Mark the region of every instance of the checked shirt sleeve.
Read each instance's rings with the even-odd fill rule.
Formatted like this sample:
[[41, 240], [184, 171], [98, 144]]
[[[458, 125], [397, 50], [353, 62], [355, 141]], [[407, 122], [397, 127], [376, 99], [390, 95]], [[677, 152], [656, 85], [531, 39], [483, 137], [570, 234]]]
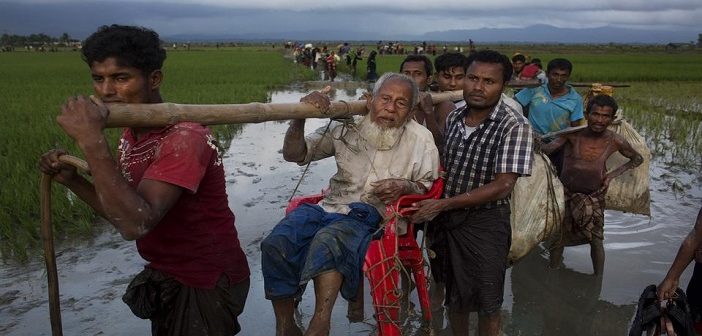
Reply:
[[531, 175], [533, 156], [533, 132], [530, 126], [526, 123], [517, 123], [509, 130], [508, 130], [503, 138], [498, 151], [495, 168], [495, 173], [515, 173], [521, 176], [527, 176]]

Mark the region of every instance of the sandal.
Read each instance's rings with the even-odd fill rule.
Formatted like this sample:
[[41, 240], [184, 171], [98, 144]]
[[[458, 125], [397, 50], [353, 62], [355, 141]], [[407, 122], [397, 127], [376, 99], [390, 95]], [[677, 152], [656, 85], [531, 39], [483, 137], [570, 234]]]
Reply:
[[643, 291], [638, 302], [637, 311], [633, 321], [629, 332], [629, 336], [641, 336], [646, 331], [656, 326], [656, 324], [660, 321], [661, 313], [660, 303], [657, 297], [655, 285], [649, 285]]

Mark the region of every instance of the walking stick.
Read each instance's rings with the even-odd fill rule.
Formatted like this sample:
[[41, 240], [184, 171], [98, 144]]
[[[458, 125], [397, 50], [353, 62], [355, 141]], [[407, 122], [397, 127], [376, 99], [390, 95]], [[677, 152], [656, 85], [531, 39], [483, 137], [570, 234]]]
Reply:
[[[51, 219], [51, 191], [52, 177], [47, 174], [42, 174], [40, 186], [41, 228], [42, 242], [47, 272], [50, 318], [52, 333], [53, 336], [63, 336], [62, 328], [58, 279], [52, 226]], [[86, 162], [70, 155], [64, 155], [58, 158], [63, 163], [71, 164], [83, 172], [88, 172], [89, 170]]]

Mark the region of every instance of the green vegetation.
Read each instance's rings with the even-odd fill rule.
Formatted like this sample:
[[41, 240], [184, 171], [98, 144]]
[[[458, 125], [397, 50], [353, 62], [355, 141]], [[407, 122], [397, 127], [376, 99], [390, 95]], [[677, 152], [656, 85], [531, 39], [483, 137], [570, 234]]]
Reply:
[[[92, 93], [88, 70], [77, 52], [40, 53], [20, 51], [0, 54], [0, 91], [2, 95], [0, 107], [0, 132], [4, 140], [0, 145], [0, 250], [2, 257], [24, 258], [38, 245], [39, 204], [37, 159], [49, 148], [64, 148], [73, 153], [80, 153], [54, 122], [60, 106], [69, 95]], [[626, 82], [631, 88], [618, 88], [615, 93], [626, 117], [647, 139], [654, 155], [676, 165], [698, 167], [702, 157], [702, 110], [700, 74], [702, 70], [702, 54], [695, 52], [668, 54], [656, 48], [643, 50], [631, 48], [599, 46], [578, 49], [574, 46], [528, 47], [494, 46], [510, 56], [516, 50], [529, 50], [529, 56], [541, 58], [544, 65], [553, 57], [569, 58], [575, 65], [572, 80], [586, 82]], [[267, 100], [269, 90], [294, 81], [316, 79], [317, 75], [302, 67], [294, 66], [281, 56], [282, 47], [273, 50], [268, 46], [206, 48], [198, 45], [189, 51], [179, 50], [169, 52], [165, 68], [165, 80], [162, 92], [166, 101], [182, 103], [243, 103]], [[53, 211], [57, 238], [89, 233], [93, 218], [90, 210], [81, 202], [67, 194], [66, 188], [55, 186]], [[378, 73], [397, 71], [404, 55], [377, 55]], [[226, 146], [238, 129], [237, 125], [216, 127], [215, 131]], [[107, 130], [113, 146], [120, 130]], [[365, 76], [366, 58], [358, 64], [359, 75]], [[338, 68], [340, 72], [349, 71], [342, 60]]]
[[[39, 202], [37, 161], [44, 152], [52, 148], [63, 148], [74, 154], [80, 153], [55, 122], [55, 116], [59, 113], [61, 104], [71, 95], [93, 93], [88, 69], [76, 52], [39, 53], [34, 52], [0, 53], [0, 102], [0, 134], [4, 135], [0, 148], [0, 253], [5, 258], [24, 259], [39, 243]], [[255, 101], [266, 102], [270, 89], [295, 81], [315, 78], [314, 73], [302, 67], [294, 66], [277, 52], [259, 50], [255, 48], [223, 48], [216, 51], [195, 50], [188, 52], [169, 52], [165, 67], [165, 81], [162, 90], [165, 100], [180, 103], [242, 103]], [[57, 237], [88, 233], [93, 219], [91, 211], [81, 202], [69, 196], [64, 187], [54, 186], [53, 191], [53, 213]], [[226, 144], [237, 130], [236, 126], [215, 128], [219, 139]], [[107, 131], [111, 143], [115, 146], [120, 130], [113, 129]]]

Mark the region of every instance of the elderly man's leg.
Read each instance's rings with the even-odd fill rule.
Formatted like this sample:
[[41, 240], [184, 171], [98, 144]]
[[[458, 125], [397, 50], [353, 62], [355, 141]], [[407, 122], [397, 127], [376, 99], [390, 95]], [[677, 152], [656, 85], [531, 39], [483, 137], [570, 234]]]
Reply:
[[295, 323], [294, 316], [294, 298], [299, 295], [300, 287], [301, 269], [308, 253], [310, 242], [323, 224], [321, 220], [325, 213], [321, 208], [307, 205], [301, 205], [278, 223], [273, 230], [261, 243], [262, 272], [264, 279], [264, 286], [266, 298], [271, 300], [276, 318], [276, 332], [278, 336], [289, 335], [301, 335], [302, 333]]
[[331, 313], [342, 283], [343, 277], [341, 273], [337, 271], [329, 271], [320, 274], [313, 279], [315, 291], [315, 298], [316, 298], [314, 315], [311, 321], [305, 336], [324, 335], [329, 335], [330, 329], [330, 325]]
[[590, 243], [591, 251], [590, 250], [593, 265], [594, 275], [599, 276], [603, 275], [605, 255], [603, 244], [603, 240], [598, 238], [593, 238]]

